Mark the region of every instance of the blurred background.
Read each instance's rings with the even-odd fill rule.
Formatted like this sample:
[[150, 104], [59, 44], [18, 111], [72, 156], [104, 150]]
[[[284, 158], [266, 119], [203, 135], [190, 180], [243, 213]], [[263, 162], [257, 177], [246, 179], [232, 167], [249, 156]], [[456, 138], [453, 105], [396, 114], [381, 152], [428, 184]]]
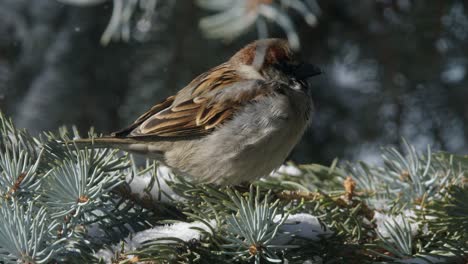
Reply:
[[437, 149], [466, 154], [468, 150], [468, 5], [467, 1], [383, 0], [354, 1], [350, 0], [150, 0], [0, 0], [0, 109], [13, 118], [17, 125], [34, 133], [74, 124], [84, 133], [92, 126], [99, 132], [108, 133], [127, 125], [156, 102], [180, 89], [197, 75], [226, 60], [237, 50], [253, 40], [269, 36], [287, 38], [293, 46], [300, 48], [303, 58], [320, 66], [327, 73], [309, 80], [317, 111], [312, 125], [290, 158], [295, 162], [326, 163], [337, 157], [353, 160], [374, 161], [381, 146], [401, 144], [401, 137], [423, 150], [429, 144]]

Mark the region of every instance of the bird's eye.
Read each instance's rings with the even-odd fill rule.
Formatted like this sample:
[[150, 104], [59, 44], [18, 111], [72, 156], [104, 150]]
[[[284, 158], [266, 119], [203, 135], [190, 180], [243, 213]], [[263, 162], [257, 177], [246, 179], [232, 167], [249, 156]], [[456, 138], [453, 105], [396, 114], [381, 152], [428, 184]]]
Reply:
[[285, 62], [279, 62], [275, 64], [274, 67], [280, 71], [288, 75], [292, 74], [294, 69], [295, 68], [291, 65]]

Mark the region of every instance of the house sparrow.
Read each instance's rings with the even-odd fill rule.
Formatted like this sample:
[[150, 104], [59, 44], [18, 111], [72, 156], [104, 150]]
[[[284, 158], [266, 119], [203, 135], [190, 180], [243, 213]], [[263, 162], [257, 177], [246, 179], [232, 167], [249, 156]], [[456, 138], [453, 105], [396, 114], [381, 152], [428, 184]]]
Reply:
[[114, 133], [108, 137], [76, 140], [76, 143], [92, 144], [96, 147], [113, 147], [135, 153], [139, 153], [161, 161], [174, 169], [178, 173], [191, 176], [196, 182], [224, 185], [236, 185], [244, 182], [248, 182], [267, 175], [280, 166], [300, 139], [310, 120], [313, 106], [306, 79], [322, 72], [317, 67], [299, 61], [285, 39], [265, 39], [256, 41], [244, 47], [226, 62], [198, 76], [175, 95], [154, 106], [141, 116], [131, 126]]

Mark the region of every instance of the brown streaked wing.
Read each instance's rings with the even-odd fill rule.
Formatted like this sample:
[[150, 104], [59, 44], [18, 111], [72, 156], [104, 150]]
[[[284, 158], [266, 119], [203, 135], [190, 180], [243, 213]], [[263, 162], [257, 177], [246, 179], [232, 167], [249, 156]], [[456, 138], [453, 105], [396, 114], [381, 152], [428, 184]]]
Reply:
[[174, 102], [175, 96], [171, 96], [167, 98], [162, 102], [154, 106], [149, 110], [142, 115], [135, 121], [129, 126], [125, 128], [118, 131], [112, 133], [111, 135], [117, 137], [123, 137], [127, 136], [137, 127], [143, 122], [150, 117], [155, 114], [165, 109], [171, 105]]
[[[208, 134], [216, 127], [232, 117], [233, 114], [243, 105], [259, 96], [263, 96], [271, 90], [263, 87], [263, 82], [256, 80], [242, 80], [228, 64], [223, 64], [198, 77], [176, 95], [171, 105], [156, 112], [150, 111], [138, 119], [138, 125], [133, 128], [128, 135], [130, 137], [144, 137], [148, 136], [171, 137], [202, 136]], [[229, 89], [230, 96], [226, 96], [227, 89]]]

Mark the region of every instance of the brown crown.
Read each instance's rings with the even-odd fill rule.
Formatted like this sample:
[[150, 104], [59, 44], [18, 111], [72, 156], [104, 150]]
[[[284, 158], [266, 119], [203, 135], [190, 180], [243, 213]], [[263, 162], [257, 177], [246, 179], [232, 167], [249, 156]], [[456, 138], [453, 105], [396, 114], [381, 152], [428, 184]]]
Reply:
[[258, 58], [261, 60], [262, 58], [262, 65], [257, 65], [261, 68], [264, 64], [269, 65], [282, 61], [289, 60], [292, 58], [293, 53], [287, 41], [288, 40], [272, 38], [270, 39], [266, 39], [258, 40], [247, 45], [239, 51], [232, 57], [230, 61], [243, 64], [249, 65], [253, 64], [257, 56], [263, 56]]

